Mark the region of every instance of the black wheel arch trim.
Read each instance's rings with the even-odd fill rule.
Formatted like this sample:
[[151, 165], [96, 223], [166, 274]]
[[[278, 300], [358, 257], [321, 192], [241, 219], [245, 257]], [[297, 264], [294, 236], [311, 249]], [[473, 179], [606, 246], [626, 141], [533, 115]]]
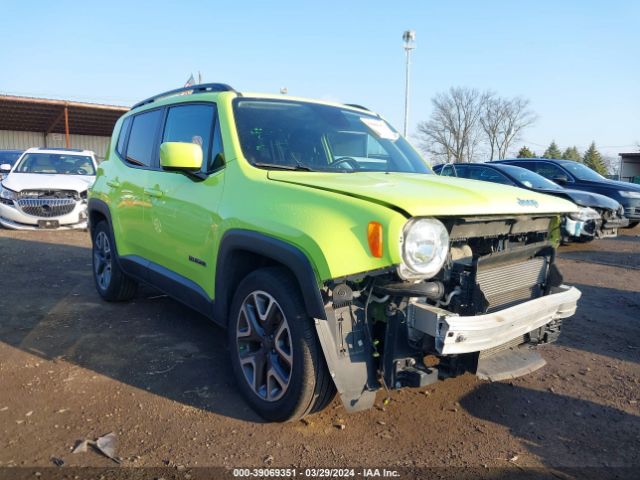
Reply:
[[217, 258], [215, 298], [214, 310], [216, 318], [225, 318], [230, 308], [231, 297], [228, 284], [225, 279], [233, 269], [232, 252], [237, 251], [247, 251], [267, 258], [277, 262], [288, 268], [293, 274], [298, 282], [308, 315], [314, 318], [326, 319], [324, 304], [313, 267], [306, 255], [297, 247], [284, 241], [255, 231], [240, 229], [234, 229], [226, 231], [221, 240]]
[[88, 213], [89, 227], [89, 231], [92, 232], [94, 226], [91, 221], [92, 213], [95, 212], [99, 213], [106, 218], [108, 224], [110, 229], [112, 229], [112, 223], [111, 214], [108, 205], [104, 201], [94, 198], [90, 198], [88, 201]]

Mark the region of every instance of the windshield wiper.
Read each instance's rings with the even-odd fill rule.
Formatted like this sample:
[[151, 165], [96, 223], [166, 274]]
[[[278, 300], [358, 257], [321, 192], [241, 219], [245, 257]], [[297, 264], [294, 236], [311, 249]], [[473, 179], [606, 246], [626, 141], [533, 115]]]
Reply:
[[294, 165], [275, 164], [262, 162], [254, 162], [253, 165], [259, 167], [267, 168], [277, 170], [303, 171], [313, 172], [317, 170], [315, 170], [305, 165], [298, 163]]

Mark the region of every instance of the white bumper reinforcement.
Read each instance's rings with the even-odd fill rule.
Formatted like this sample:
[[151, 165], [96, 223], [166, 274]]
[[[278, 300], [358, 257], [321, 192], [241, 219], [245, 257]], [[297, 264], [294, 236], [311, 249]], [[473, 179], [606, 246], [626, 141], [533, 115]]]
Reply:
[[575, 313], [581, 292], [574, 287], [564, 285], [552, 289], [549, 295], [525, 302], [493, 313], [471, 316], [462, 316], [437, 307], [413, 300], [408, 309], [408, 323], [410, 327], [434, 337], [436, 349], [442, 355], [477, 352], [499, 346], [536, 329], [556, 319], [569, 317]]

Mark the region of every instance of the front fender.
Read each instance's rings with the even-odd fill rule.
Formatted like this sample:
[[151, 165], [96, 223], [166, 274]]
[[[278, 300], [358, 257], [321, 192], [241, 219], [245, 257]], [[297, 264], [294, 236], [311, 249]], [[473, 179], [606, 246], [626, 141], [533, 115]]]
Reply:
[[274, 261], [288, 268], [295, 277], [301, 290], [307, 312], [311, 317], [325, 319], [324, 303], [320, 291], [320, 287], [316, 273], [309, 259], [299, 248], [282, 240], [255, 231], [240, 229], [233, 229], [225, 232], [220, 244], [216, 269], [215, 318], [226, 318], [237, 279], [231, 280], [238, 269], [235, 263], [237, 258], [235, 252], [249, 252]]

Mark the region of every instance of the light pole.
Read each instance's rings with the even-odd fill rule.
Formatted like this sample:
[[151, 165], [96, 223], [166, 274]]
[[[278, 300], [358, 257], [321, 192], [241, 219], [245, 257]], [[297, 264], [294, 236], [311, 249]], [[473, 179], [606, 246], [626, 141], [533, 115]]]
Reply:
[[405, 138], [407, 135], [409, 112], [409, 81], [410, 59], [410, 51], [416, 48], [415, 41], [416, 35], [414, 30], [408, 30], [403, 33], [404, 48], [406, 55], [406, 67], [405, 90], [404, 122], [404, 128], [403, 133]]

